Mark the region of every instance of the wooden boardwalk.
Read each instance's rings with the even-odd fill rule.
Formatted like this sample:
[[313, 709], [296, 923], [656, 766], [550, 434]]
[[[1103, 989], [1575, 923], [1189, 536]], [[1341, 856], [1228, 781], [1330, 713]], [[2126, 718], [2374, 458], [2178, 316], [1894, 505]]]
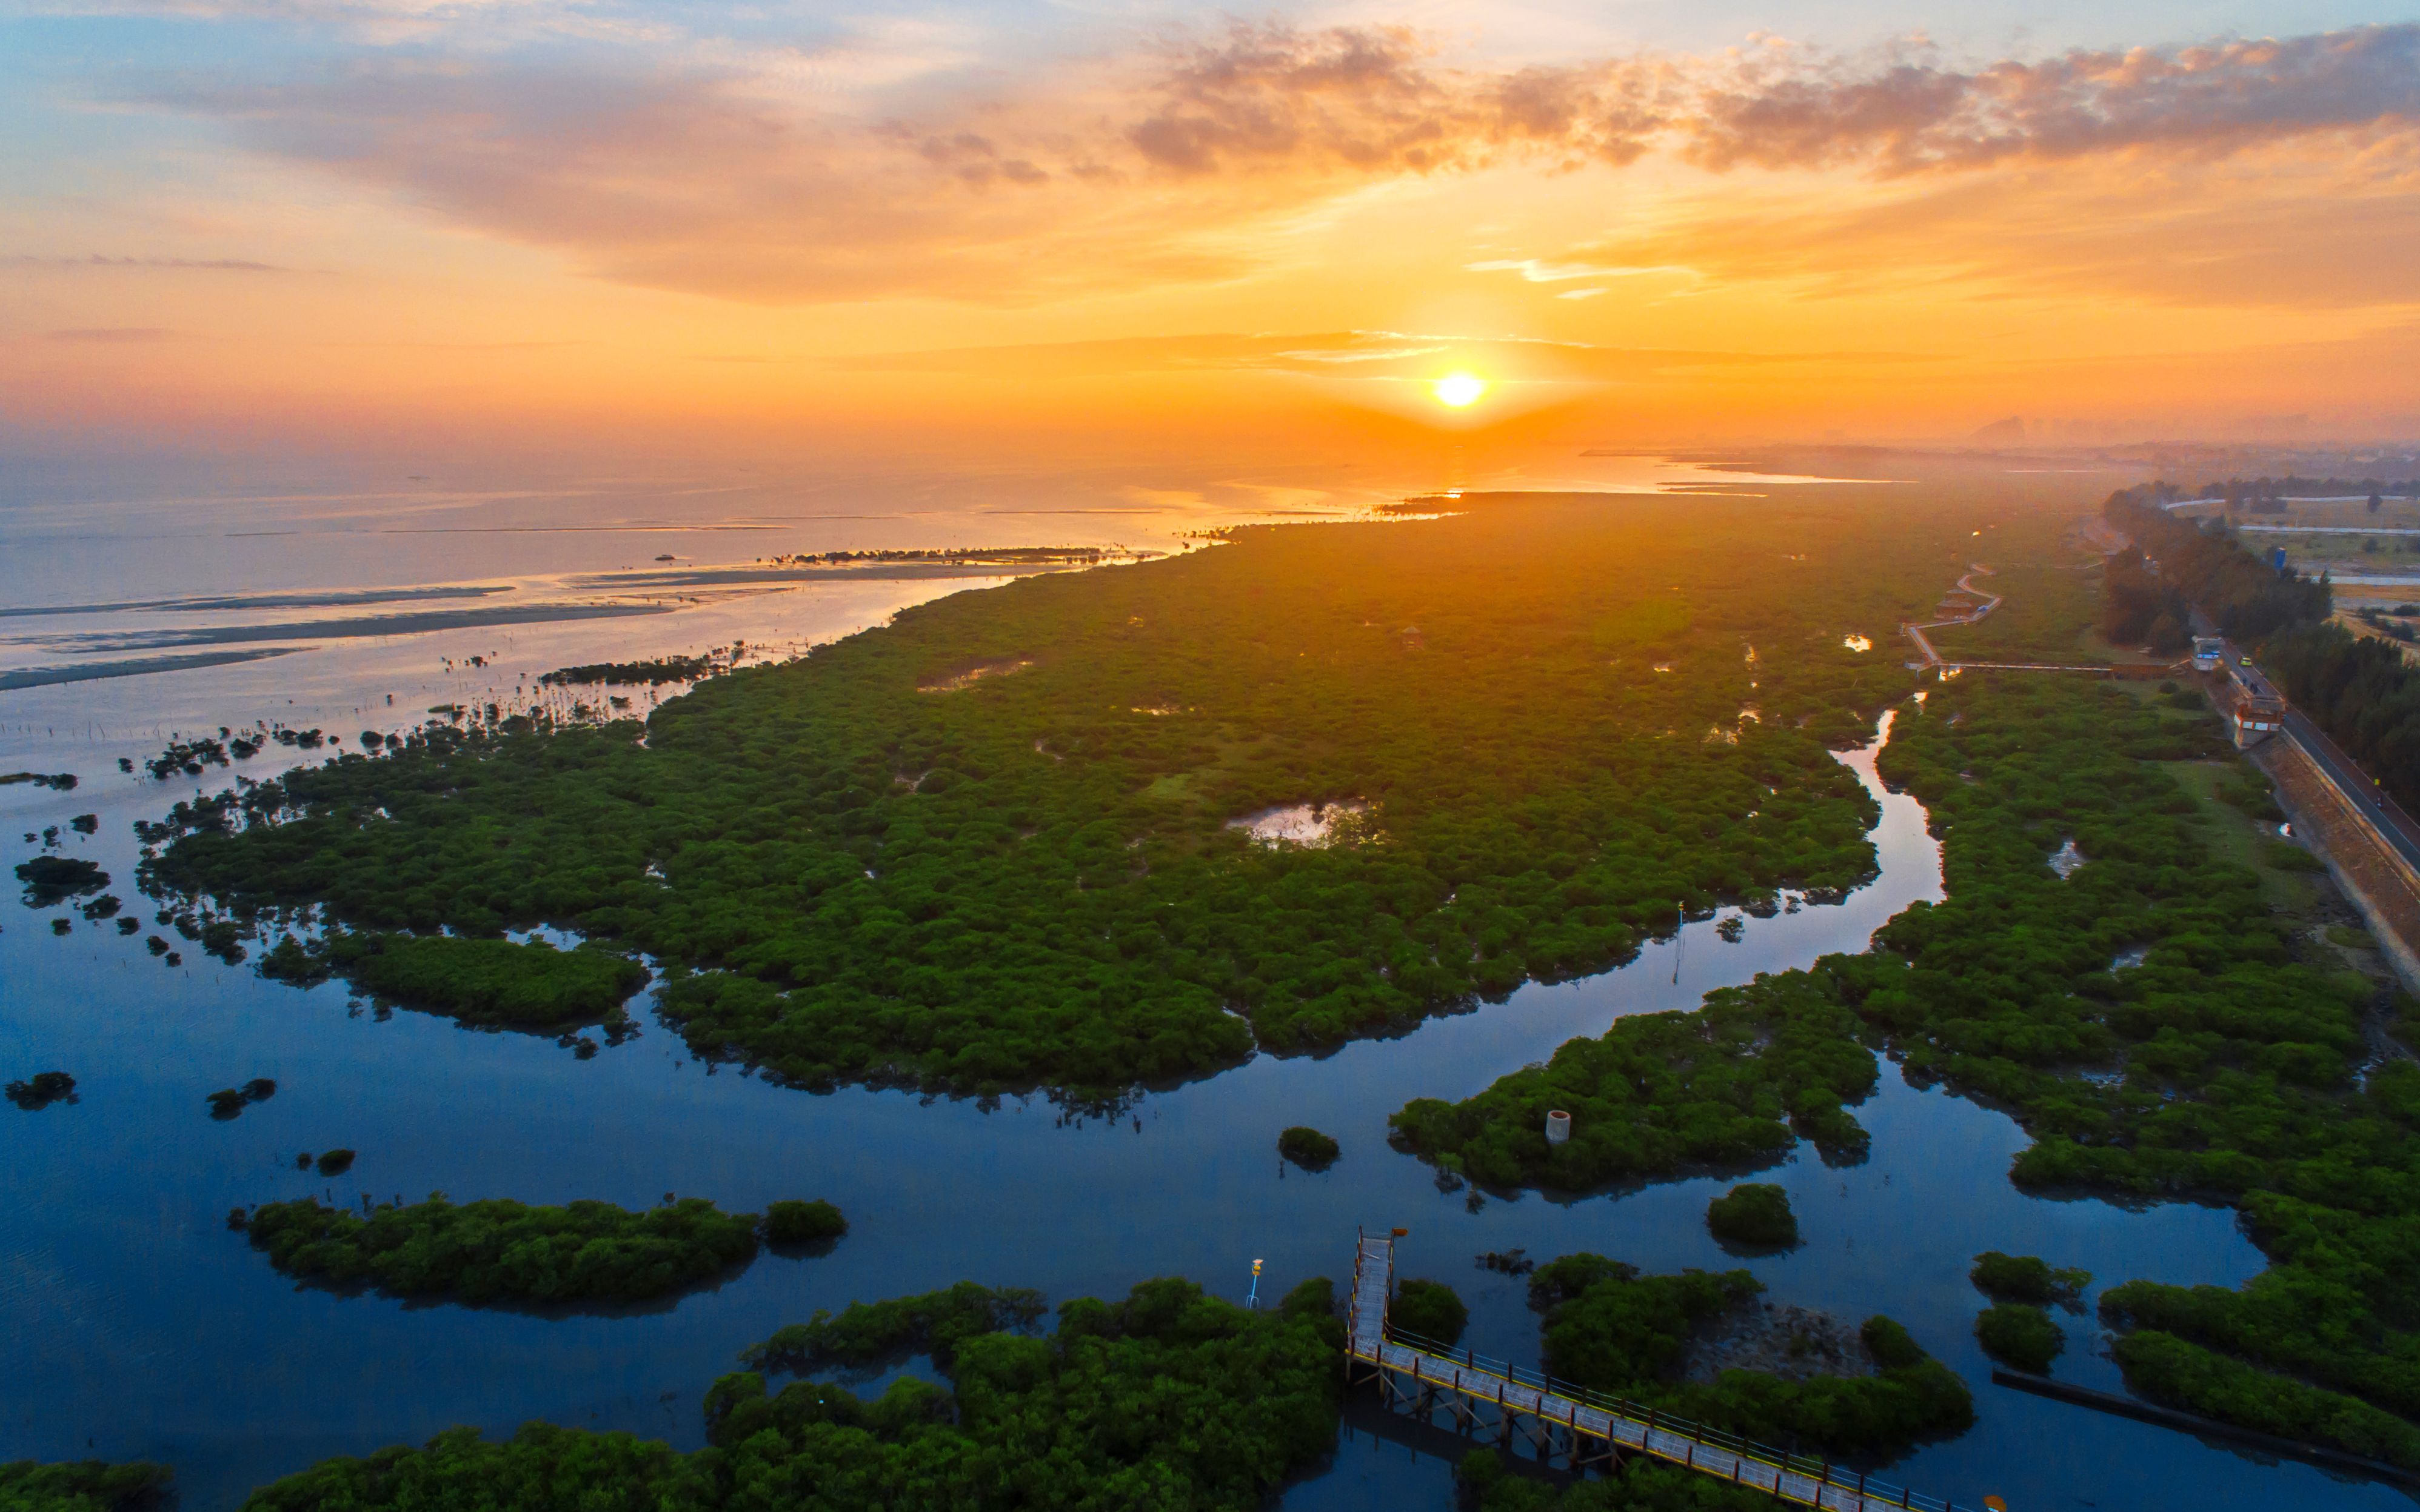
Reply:
[[[1516, 1430], [1528, 1438], [1543, 1458], [1561, 1454], [1573, 1467], [1615, 1462], [1625, 1453], [1643, 1453], [1797, 1504], [1843, 1512], [1915, 1509], [1918, 1512], [1962, 1512], [1957, 1506], [1802, 1456], [1792, 1456], [1542, 1376], [1537, 1372], [1399, 1335], [1388, 1326], [1394, 1240], [1362, 1233], [1349, 1309], [1348, 1372], [1357, 1364], [1388, 1396], [1427, 1415], [1444, 1406], [1466, 1432], [1492, 1426], [1509, 1445]], [[1481, 1412], [1493, 1412], [1494, 1424], [1483, 1423]]]
[[[2141, 674], [2121, 670], [2120, 664], [2016, 663], [1985, 661], [1951, 661], [1942, 656], [1923, 631], [1978, 624], [2005, 601], [2004, 595], [1992, 594], [1971, 581], [1976, 573], [1990, 575], [1993, 570], [1980, 563], [1974, 563], [1969, 573], [1960, 579], [1953, 590], [1975, 595], [1984, 601], [1964, 614], [1924, 622], [1901, 622], [1900, 628], [1921, 653], [1921, 660], [1908, 663], [1910, 670], [1937, 671], [1944, 679], [1969, 671], [2001, 671], [2085, 673], [2108, 678]], [[2163, 666], [2153, 675], [2164, 674], [2174, 669]]]

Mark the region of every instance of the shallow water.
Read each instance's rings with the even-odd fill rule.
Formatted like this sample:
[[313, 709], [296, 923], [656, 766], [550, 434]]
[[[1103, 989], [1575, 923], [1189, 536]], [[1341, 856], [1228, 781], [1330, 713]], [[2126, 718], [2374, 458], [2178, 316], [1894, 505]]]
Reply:
[[1331, 803], [1297, 803], [1269, 808], [1227, 821], [1227, 828], [1244, 830], [1255, 841], [1269, 845], [1287, 844], [1317, 847], [1329, 842], [1339, 824], [1368, 813], [1369, 805], [1357, 799]]

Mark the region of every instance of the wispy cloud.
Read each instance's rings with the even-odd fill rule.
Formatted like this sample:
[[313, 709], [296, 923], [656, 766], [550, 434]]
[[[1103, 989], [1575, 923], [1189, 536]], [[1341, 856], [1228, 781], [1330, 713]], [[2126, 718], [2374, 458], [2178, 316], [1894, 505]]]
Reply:
[[86, 255], [48, 255], [18, 254], [0, 255], [0, 268], [32, 268], [65, 270], [152, 270], [282, 273], [291, 270], [257, 261], [229, 258], [203, 259], [179, 257]]
[[[1954, 66], [1916, 43], [1853, 56], [1769, 42], [1714, 57], [1642, 55], [1509, 70], [1453, 63], [1427, 35], [1400, 26], [1300, 27], [1241, 23], [1215, 35], [942, 88], [913, 66], [883, 75], [923, 81], [905, 94], [875, 85], [834, 99], [798, 82], [814, 64], [796, 51], [625, 54], [608, 47], [535, 62], [508, 50], [377, 54], [260, 81], [205, 74], [153, 79], [130, 92], [139, 102], [218, 120], [250, 147], [380, 187], [443, 219], [525, 243], [561, 249], [597, 277], [749, 301], [815, 301], [904, 293], [1011, 302], [1126, 281], [1225, 278], [1251, 270], [1265, 248], [1252, 234], [1373, 184], [1527, 162], [1547, 171], [1630, 163], [1658, 151], [1712, 172], [1827, 170], [1904, 180], [2088, 156], [2164, 155], [2191, 162], [2317, 138], [2391, 139], [2404, 162], [2420, 115], [2420, 24], [2371, 26], [2321, 35]], [[1510, 259], [1474, 265], [1540, 283], [1610, 279], [1677, 262]]]
[[1532, 258], [1516, 260], [1483, 260], [1465, 264], [1466, 270], [1481, 272], [1498, 271], [1518, 272], [1526, 283], [1553, 283], [1590, 279], [1619, 278], [1661, 271], [1687, 271], [1683, 269], [1645, 265], [1608, 266], [1587, 262], [1559, 262]]
[[19, 8], [45, 15], [153, 16], [200, 20], [235, 20], [302, 23], [414, 21], [434, 23], [459, 22], [514, 12], [571, 11], [578, 0], [21, 0]]
[[1900, 363], [1927, 360], [1919, 355], [1897, 351], [1787, 353], [1607, 347], [1585, 343], [1521, 338], [1474, 338], [1380, 331], [1327, 332], [1179, 335], [867, 354], [834, 360], [833, 367], [855, 372], [923, 372], [1034, 378], [1174, 371], [1280, 372], [1351, 378], [1433, 380], [1440, 355], [1479, 365], [1501, 381], [1599, 381], [1633, 379], [1688, 369], [1809, 362]]
[[1599, 65], [1498, 74], [1443, 67], [1434, 43], [1408, 26], [1336, 27], [1307, 31], [1278, 23], [1244, 23], [1220, 38], [1174, 50], [1139, 88], [1122, 134], [1145, 162], [1163, 171], [1190, 175], [1304, 162], [1365, 173], [1423, 173], [1474, 167], [1509, 149], [1540, 148], [1628, 161], [1644, 149], [1643, 133], [1661, 124], [1662, 115], [1648, 103], [1663, 71], [1655, 65]]
[[150, 327], [107, 327], [55, 330], [45, 333], [45, 339], [54, 342], [106, 345], [156, 343], [175, 338], [179, 333], [167, 328]]
[[2420, 204], [2398, 162], [2366, 162], [2318, 145], [2284, 144], [2220, 162], [2114, 165], [2102, 172], [2043, 176], [2016, 189], [1995, 174], [1902, 179], [1877, 195], [1808, 198], [1772, 185], [1753, 193], [1710, 193], [1678, 204], [1619, 239], [1569, 249], [1568, 255], [1619, 265], [1684, 265], [1707, 284], [1779, 281], [1819, 295], [1904, 293], [1937, 285], [2017, 295], [2113, 297], [2149, 303], [2236, 308], [2319, 309], [2420, 305], [2411, 249], [2420, 244]]
[[2379, 126], [2408, 128], [2420, 119], [2420, 25], [2403, 23], [2280, 39], [2234, 40], [2190, 47], [2070, 52], [2038, 64], [2006, 60], [1965, 71], [1942, 66], [1921, 47], [1875, 59], [1838, 59], [1784, 47], [1745, 60], [1734, 78], [1701, 89], [1682, 133], [1684, 154], [1706, 166], [1803, 167], [1854, 163], [1891, 175], [1977, 166], [2017, 158], [2057, 160], [2091, 153], [2164, 147], [2210, 155], [2249, 144]]

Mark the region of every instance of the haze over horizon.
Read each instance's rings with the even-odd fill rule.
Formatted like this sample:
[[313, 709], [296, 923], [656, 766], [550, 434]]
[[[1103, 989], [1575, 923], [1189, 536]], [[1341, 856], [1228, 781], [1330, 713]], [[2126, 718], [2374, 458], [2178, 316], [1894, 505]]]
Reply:
[[[184, 451], [379, 456], [427, 448], [490, 458], [667, 455], [1083, 469], [1178, 453], [1262, 461], [1420, 455], [1568, 455], [1573, 447], [1822, 437], [1960, 437], [2012, 412], [2049, 417], [2077, 439], [2259, 434], [2269, 416], [2304, 416], [2309, 436], [2381, 439], [2419, 432], [2420, 14], [2320, 4], [1920, 8], [1893, 1], [1816, 7], [1291, 5], [1238, 17], [1203, 6], [671, 7], [611, 0], [10, 0], [0, 13], [0, 122], [24, 147], [0, 172], [0, 447], [54, 462]], [[1486, 389], [1452, 408], [1434, 385], [1460, 373]]]

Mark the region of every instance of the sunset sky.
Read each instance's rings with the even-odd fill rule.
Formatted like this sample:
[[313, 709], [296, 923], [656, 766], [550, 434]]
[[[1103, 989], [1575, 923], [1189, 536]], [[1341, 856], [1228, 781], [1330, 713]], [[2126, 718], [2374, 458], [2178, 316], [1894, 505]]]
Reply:
[[[59, 455], [130, 446], [376, 447], [407, 436], [473, 447], [725, 445], [852, 454], [1135, 455], [1171, 446], [1362, 451], [1438, 433], [1616, 445], [1775, 436], [1957, 437], [2009, 412], [2136, 435], [2241, 432], [2288, 413], [2342, 436], [2420, 432], [2420, 6], [1983, 4], [1380, 0], [1233, 13], [1156, 3], [869, 7], [559, 0], [0, 0], [0, 442]], [[1459, 372], [1490, 385], [1466, 408], [1439, 405], [1431, 385]]]

